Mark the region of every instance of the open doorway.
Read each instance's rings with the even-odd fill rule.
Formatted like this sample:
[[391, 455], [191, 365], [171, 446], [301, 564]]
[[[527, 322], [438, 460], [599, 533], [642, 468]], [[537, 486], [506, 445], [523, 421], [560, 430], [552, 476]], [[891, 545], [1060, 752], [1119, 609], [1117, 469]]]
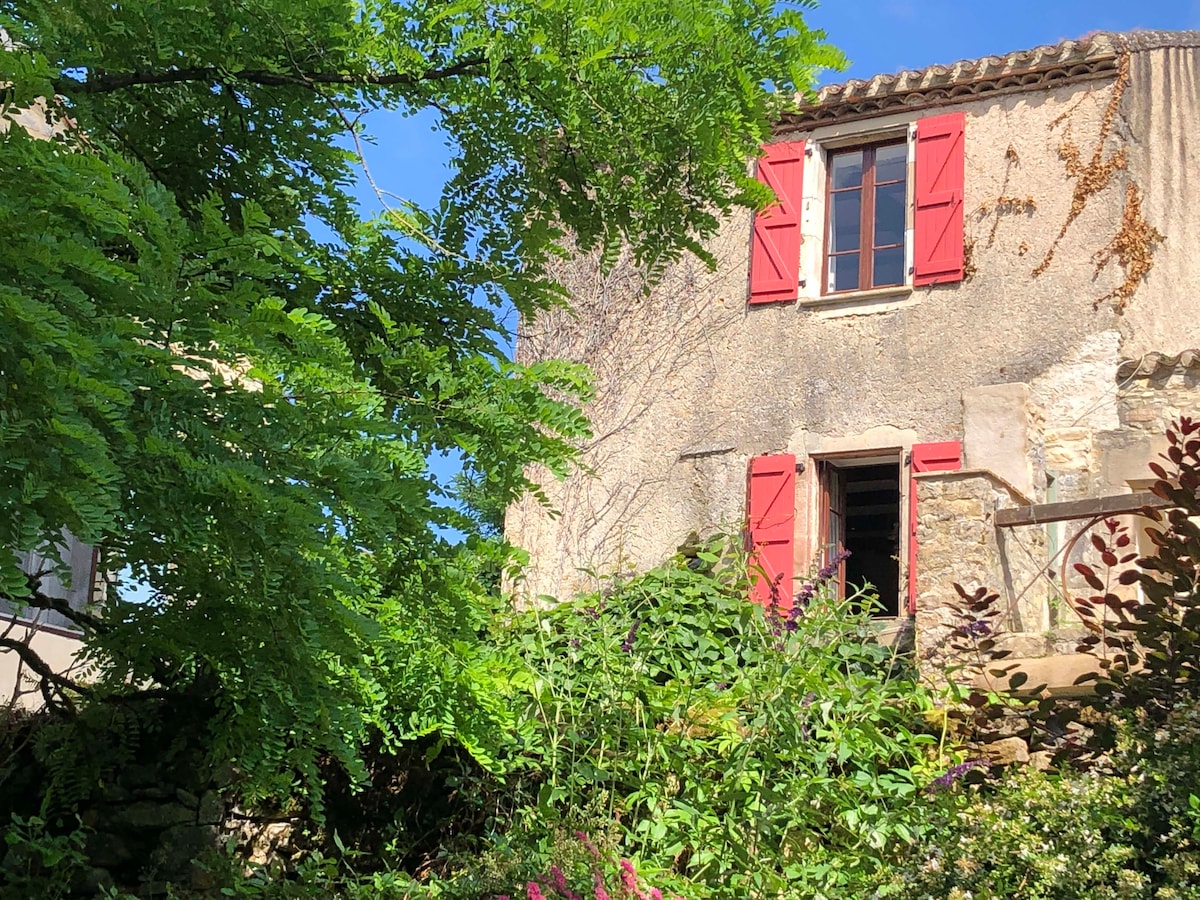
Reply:
[[878, 600], [871, 611], [874, 616], [898, 617], [900, 609], [900, 570], [901, 486], [899, 453], [819, 460], [821, 499], [821, 562], [829, 561], [842, 549], [850, 551], [838, 574], [839, 596], [851, 594], [866, 582], [878, 593]]

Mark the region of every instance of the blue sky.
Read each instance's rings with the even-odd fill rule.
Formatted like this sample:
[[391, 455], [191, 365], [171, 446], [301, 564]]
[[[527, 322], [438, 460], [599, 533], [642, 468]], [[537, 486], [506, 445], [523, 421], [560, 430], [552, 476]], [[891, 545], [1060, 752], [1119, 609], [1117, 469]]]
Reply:
[[1080, 37], [1095, 31], [1126, 31], [1138, 29], [1186, 30], [1200, 28], [1200, 0], [1010, 0], [1004, 3], [975, 0], [829, 0], [804, 16], [811, 26], [824, 29], [832, 43], [840, 47], [852, 61], [850, 69], [839, 75], [827, 75], [823, 81], [839, 81], [848, 77], [857, 78], [1019, 50]]

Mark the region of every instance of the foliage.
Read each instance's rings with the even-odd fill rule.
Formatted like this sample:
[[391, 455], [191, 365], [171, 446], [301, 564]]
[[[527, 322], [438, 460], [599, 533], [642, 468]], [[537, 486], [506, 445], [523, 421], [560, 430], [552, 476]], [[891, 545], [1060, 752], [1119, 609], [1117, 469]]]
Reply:
[[[1184, 416], [1169, 428], [1163, 463], [1150, 463], [1156, 479], [1150, 490], [1171, 506], [1140, 511], [1154, 552], [1139, 558], [1127, 526], [1116, 519], [1103, 520], [1091, 542], [1100, 564], [1076, 563], [1092, 593], [1073, 602], [1094, 628], [1079, 649], [1096, 656], [1095, 692], [1082, 714], [1053, 699], [1028, 704], [998, 695], [999, 704], [972, 703], [977, 724], [1023, 715], [1030, 730], [1081, 720], [1088, 728], [1073, 731], [1080, 744], [1061, 756], [1090, 763], [1090, 770], [1067, 766], [1053, 773], [1022, 772], [995, 783], [944, 794], [925, 840], [880, 894], [906, 898], [959, 897], [1072, 897], [1171, 900], [1200, 894], [1200, 646], [1200, 579], [1195, 561], [1200, 558], [1200, 497], [1200, 423]], [[995, 667], [983, 629], [964, 627], [961, 641], [978, 651], [979, 669]], [[959, 609], [981, 621], [995, 595], [983, 591], [964, 597]], [[1002, 664], [994, 673], [999, 678], [1009, 673]]]
[[516, 767], [518, 807], [505, 832], [519, 866], [508, 883], [544, 872], [561, 835], [578, 828], [601, 837], [642, 868], [684, 876], [688, 897], [842, 896], [916, 836], [920, 820], [919, 789], [939, 771], [937, 738], [924, 730], [922, 716], [932, 704], [903, 659], [875, 640], [864, 596], [837, 601], [823, 580], [806, 588], [809, 602], [786, 613], [747, 604], [744, 563], [729, 556], [719, 541], [638, 577], [604, 579], [596, 592], [549, 610], [532, 610], [513, 621], [509, 631], [528, 667], [522, 681], [528, 705], [521, 730], [523, 769]]
[[[100, 548], [105, 572], [127, 572], [150, 589], [150, 601], [132, 604], [110, 589], [101, 619], [52, 600], [10, 560], [0, 560], [0, 598], [21, 606], [56, 608], [86, 632], [90, 683], [71, 682], [47, 670], [28, 646], [4, 637], [0, 650], [21, 654], [68, 718], [81, 700], [117, 703], [131, 692], [173, 698], [212, 725], [205, 744], [215, 760], [233, 764], [250, 798], [311, 789], [320, 759], [331, 756], [361, 777], [356, 748], [371, 737], [386, 745], [438, 733], [494, 766], [512, 726], [503, 676], [477, 639], [491, 611], [484, 574], [496, 571], [470, 517], [456, 512], [454, 486], [436, 481], [425, 464], [431, 453], [462, 453], [467, 481], [491, 498], [484, 517], [532, 486], [527, 466], [562, 474], [588, 428], [576, 405], [589, 396], [585, 373], [562, 363], [520, 366], [506, 360], [502, 305], [531, 314], [561, 299], [545, 268], [567, 233], [582, 247], [629, 245], [650, 268], [695, 247], [732, 205], [767, 200], [745, 165], [788, 93], [808, 87], [813, 67], [841, 62], [794, 10], [777, 11], [769, 0], [724, 0], [699, 6], [628, 0], [599, 5], [537, 0], [505, 4], [313, 0], [199, 4], [168, 0], [9, 0], [0, 4], [0, 109], [41, 112], [55, 136], [39, 140], [15, 126], [0, 132], [0, 493], [0, 545], [22, 550], [52, 546], [65, 529]], [[422, 210], [379, 189], [380, 214], [365, 217], [352, 198], [366, 110], [429, 115], [454, 151], [452, 177], [436, 210]], [[439, 536], [449, 526], [471, 535], [461, 552]]]
[[[1161, 462], [1149, 463], [1156, 479], [1149, 490], [1169, 504], [1169, 509], [1145, 508], [1140, 514], [1155, 552], [1138, 559], [1128, 529], [1113, 519], [1105, 523], [1106, 535], [1093, 535], [1093, 543], [1102, 560], [1104, 577], [1093, 567], [1081, 562], [1075, 566], [1096, 594], [1078, 601], [1081, 609], [1096, 626], [1096, 633], [1085, 640], [1081, 648], [1100, 656], [1104, 676], [1097, 681], [1097, 695], [1108, 705], [1116, 704], [1145, 716], [1145, 724], [1151, 727], [1170, 717], [1181, 701], [1200, 697], [1200, 572], [1196, 562], [1200, 555], [1200, 422], [1185, 416], [1167, 429], [1168, 448]], [[1120, 596], [1114, 587], [1118, 584], [1138, 587], [1138, 596]], [[1125, 567], [1136, 558], [1137, 567]]]
[[45, 820], [36, 816], [25, 818], [13, 816], [6, 826], [4, 833], [3, 873], [7, 892], [4, 896], [40, 897], [49, 900], [69, 896], [74, 886], [74, 882], [86, 865], [86, 856], [83, 849], [86, 836], [80, 829], [64, 835], [48, 833]]
[[926, 837], [880, 891], [880, 896], [919, 900], [950, 897], [999, 898], [1139, 898], [1163, 900], [1197, 896], [1200, 886], [1200, 706], [1195, 700], [1179, 705], [1157, 729], [1147, 730], [1131, 724], [1121, 725], [1119, 743], [1104, 766], [1087, 771], [1068, 767], [1054, 772], [1018, 771], [976, 789], [965, 788], [940, 795], [929, 806]]
[[1097, 899], [1145, 897], [1146, 878], [1135, 869], [1137, 854], [1130, 842], [1133, 835], [1127, 823], [1135, 805], [1129, 780], [1095, 774], [1072, 773], [1056, 776], [1028, 770], [1012, 774], [967, 803], [962, 796], [948, 794], [929, 806], [929, 837], [907, 862], [890, 877], [879, 896], [912, 900], [1028, 898], [1093, 898]]

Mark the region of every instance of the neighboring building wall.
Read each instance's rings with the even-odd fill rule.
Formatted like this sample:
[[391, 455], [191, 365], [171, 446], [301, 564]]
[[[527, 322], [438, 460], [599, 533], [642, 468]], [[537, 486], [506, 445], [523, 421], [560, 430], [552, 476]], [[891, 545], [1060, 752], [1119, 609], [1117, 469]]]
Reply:
[[[53, 552], [20, 554], [22, 568], [27, 574], [40, 576], [38, 589], [45, 596], [64, 601], [72, 609], [81, 611], [89, 608], [99, 594], [95, 549], [64, 532], [62, 543], [55, 546]], [[77, 667], [82, 644], [78, 630], [69, 619], [57, 611], [27, 607], [15, 608], [0, 599], [0, 637], [25, 643], [57, 674], [67, 674]], [[37, 686], [37, 677], [21, 662], [19, 654], [12, 649], [0, 648], [0, 706], [15, 702], [24, 707], [37, 708], [44, 702]]]
[[[81, 641], [77, 634], [50, 627], [29, 624], [23, 621], [0, 618], [0, 636], [26, 643], [54, 673], [70, 677], [80, 668]], [[14, 705], [28, 709], [39, 709], [44, 705], [44, 699], [39, 689], [40, 679], [23, 664], [17, 652], [3, 649], [0, 653], [0, 707]]]
[[[574, 258], [559, 272], [574, 297], [575, 314], [552, 313], [525, 325], [517, 348], [522, 359], [562, 357], [590, 363], [596, 372], [595, 439], [584, 451], [585, 473], [545, 487], [559, 518], [529, 498], [509, 510], [509, 538], [535, 552], [519, 592], [564, 596], [591, 583], [586, 571], [653, 566], [672, 553], [692, 530], [737, 532], [744, 525], [747, 459], [787, 451], [806, 464], [797, 479], [796, 572], [814, 567], [818, 525], [817, 457], [887, 448], [904, 454], [917, 442], [963, 440], [964, 466], [989, 471], [953, 481], [985, 507], [988, 490], [1003, 502], [1065, 500], [1130, 489], [1128, 467], [1150, 447], [1162, 416], [1133, 439], [1127, 406], [1139, 395], [1142, 407], [1198, 408], [1193, 382], [1171, 403], [1117, 375], [1122, 360], [1154, 352], [1174, 354], [1200, 344], [1200, 269], [1195, 246], [1196, 142], [1200, 119], [1196, 72], [1200, 34], [1127, 36], [1106, 36], [1015, 55], [1008, 69], [1060, 55], [1062, 72], [1080, 71], [1079, 80], [1026, 90], [964, 91], [961, 102], [937, 94], [931, 105], [812, 124], [819, 116], [799, 117], [803, 127], [777, 136], [825, 146], [860, 135], [904, 128], [928, 114], [965, 113], [965, 229], [968, 277], [961, 283], [883, 292], [842, 302], [819, 298], [810, 259], [799, 303], [747, 306], [750, 213], [732, 216], [709, 246], [721, 263], [714, 273], [692, 259], [679, 263], [646, 295], [628, 263], [602, 274], [593, 259]], [[819, 152], [805, 164], [802, 218], [803, 255], [817, 253], [825, 224], [824, 177]], [[1020, 597], [1022, 634], [1046, 634], [1055, 623], [1057, 589], [1046, 579]], [[989, 548], [976, 579], [1021, 592], [1014, 548]], [[1067, 537], [1068, 524], [1029, 537], [1044, 563]], [[840, 89], [869, 97], [905, 75]], [[920, 587], [921, 605], [935, 605], [939, 587], [926, 580]], [[919, 77], [936, 80], [948, 71], [933, 69]], [[1107, 472], [1124, 452], [1120, 474]], [[1000, 61], [970, 63], [980, 72]]]

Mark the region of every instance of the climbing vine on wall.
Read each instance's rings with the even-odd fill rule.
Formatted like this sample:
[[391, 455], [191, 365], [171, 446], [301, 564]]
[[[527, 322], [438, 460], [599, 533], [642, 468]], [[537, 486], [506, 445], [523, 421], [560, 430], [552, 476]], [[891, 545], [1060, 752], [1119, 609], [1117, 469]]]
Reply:
[[[1036, 278], [1048, 269], [1063, 238], [1070, 227], [1085, 210], [1091, 198], [1105, 190], [1119, 172], [1127, 169], [1127, 155], [1124, 148], [1106, 153], [1106, 145], [1113, 128], [1130, 75], [1129, 54], [1123, 54], [1119, 62], [1118, 73], [1102, 117], [1094, 149], [1087, 161], [1072, 137], [1069, 118], [1075, 107], [1068, 110], [1050, 123], [1051, 130], [1067, 122], [1058, 152], [1069, 176], [1075, 183], [1068, 215], [1040, 263], [1032, 271]], [[1115, 259], [1125, 274], [1121, 285], [1092, 301], [1094, 310], [1107, 301], [1112, 301], [1114, 310], [1119, 314], [1123, 312], [1140, 282], [1147, 276], [1153, 265], [1153, 256], [1159, 243], [1166, 238], [1143, 216], [1140, 189], [1131, 181], [1127, 182], [1124, 208], [1119, 229], [1108, 243], [1092, 256], [1097, 276]]]
[[1115, 311], [1119, 314], [1123, 312], [1141, 280], [1146, 277], [1153, 265], [1153, 255], [1158, 245], [1166, 238], [1146, 220], [1142, 212], [1141, 194], [1136, 184], [1131, 182], [1127, 185], [1125, 205], [1120, 228], [1109, 244], [1095, 253], [1092, 258], [1097, 276], [1115, 258], [1126, 275], [1120, 286], [1093, 301], [1093, 309], [1098, 309], [1101, 303], [1112, 300]]
[[1082, 153], [1072, 136], [1069, 118], [1074, 107], [1056, 118], [1050, 124], [1051, 130], [1066, 122], [1064, 137], [1058, 149], [1059, 157], [1064, 163], [1068, 176], [1075, 180], [1070, 211], [1043, 259], [1033, 271], [1033, 276], [1038, 277], [1046, 271], [1055, 256], [1058, 246], [1070, 227], [1083, 212], [1091, 198], [1105, 189], [1117, 172], [1126, 167], [1126, 154], [1123, 148], [1108, 155], [1105, 149], [1125, 89], [1129, 80], [1128, 55], [1121, 58], [1111, 95], [1102, 117], [1096, 143], [1090, 158], [1084, 163]]

